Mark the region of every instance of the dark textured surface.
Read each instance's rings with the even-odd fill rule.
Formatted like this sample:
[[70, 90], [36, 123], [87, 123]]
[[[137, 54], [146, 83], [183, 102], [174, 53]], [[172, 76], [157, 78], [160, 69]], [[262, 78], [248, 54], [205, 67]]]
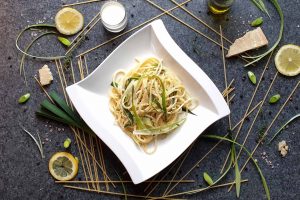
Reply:
[[[46, 97], [39, 88], [32, 77], [45, 62], [26, 59], [26, 69], [28, 80], [28, 88], [24, 83], [18, 72], [18, 67], [21, 54], [15, 49], [14, 42], [17, 34], [25, 25], [44, 22], [53, 24], [53, 17], [64, 2], [69, 3], [74, 1], [60, 1], [56, 0], [38, 1], [13, 0], [0, 2], [0, 94], [1, 98], [0, 107], [0, 199], [119, 199], [119, 197], [103, 195], [66, 189], [54, 182], [48, 171], [48, 161], [51, 155], [55, 152], [63, 150], [62, 143], [66, 137], [70, 137], [74, 141], [73, 135], [68, 128], [54, 122], [36, 118], [34, 113], [39, 103]], [[300, 127], [299, 120], [292, 124], [269, 146], [265, 144], [260, 147], [255, 155], [262, 169], [270, 188], [272, 199], [300, 199], [299, 131]], [[216, 18], [207, 13], [206, 1], [194, 0], [185, 6], [216, 29], [222, 24], [225, 36], [233, 40], [252, 28], [247, 23], [260, 16], [264, 16], [264, 23], [262, 27], [271, 44], [276, 40], [279, 26], [278, 16], [270, 2], [265, 1], [272, 18], [270, 19], [264, 15], [249, 1], [236, 1], [230, 12], [223, 17]], [[224, 80], [220, 48], [168, 16], [161, 17], [174, 40], [211, 78], [220, 90], [224, 90]], [[228, 71], [228, 80], [235, 79], [236, 96], [231, 105], [233, 125], [241, 118], [248, 104], [250, 98], [255, 87], [247, 80], [242, 80], [247, 72], [239, 58], [227, 59]], [[260, 129], [270, 123], [300, 77], [289, 78], [279, 75], [269, 94], [280, 93], [282, 98], [276, 105], [265, 104], [246, 145], [250, 149], [254, 148]], [[221, 166], [227, 153], [228, 143], [220, 146], [189, 175], [186, 179], [195, 179], [197, 183], [180, 185], [175, 191], [180, 191], [206, 186], [201, 177], [205, 170], [215, 179], [219, 176]], [[300, 0], [285, 1], [279, 0], [285, 16], [285, 29], [283, 39], [280, 45], [290, 43], [300, 45]], [[129, 22], [127, 30], [154, 16], [160, 12], [144, 0], [122, 0], [129, 14]], [[241, 199], [266, 199], [258, 174], [253, 165], [249, 164], [246, 171], [242, 174], [242, 178], [250, 180], [241, 186]], [[215, 142], [198, 139], [176, 178], [177, 180], [206, 153]], [[269, 134], [273, 134], [287, 119], [299, 112], [300, 94], [299, 87], [292, 99], [287, 105], [271, 129]], [[91, 71], [96, 68], [107, 55], [129, 35], [125, 35], [113, 42], [89, 54], [87, 58]], [[114, 36], [104, 30], [99, 23], [88, 36], [89, 40], [85, 41], [75, 54], [104, 41]], [[221, 188], [185, 197], [193, 199], [235, 199], [235, 194], [234, 190], [228, 193], [226, 188]], [[62, 45], [42, 39], [33, 49], [32, 53], [55, 54], [63, 51]], [[33, 141], [18, 127], [18, 123], [22, 124], [33, 133], [39, 132], [43, 140], [46, 158], [42, 160]], [[254, 101], [254, 105], [262, 99], [276, 71], [272, 57], [270, 66]], [[181, 10], [177, 9], [173, 13], [181, 19], [218, 41], [219, 37], [204, 27]], [[115, 180], [113, 168], [121, 174], [125, 171], [122, 165], [109, 149], [105, 148], [105, 154], [107, 166]], [[77, 7], [84, 15], [87, 23], [100, 8], [100, 3], [95, 3]], [[224, 134], [227, 128], [227, 119], [223, 119], [210, 127], [206, 132], [220, 134]], [[281, 158], [277, 150], [277, 143], [282, 139], [287, 140], [290, 150], [286, 158]], [[26, 104], [20, 106], [16, 101], [24, 92], [30, 92], [32, 96]], [[128, 192], [142, 194], [146, 184], [135, 186], [129, 184], [127, 188]], [[239, 138], [239, 142], [244, 138], [253, 118], [253, 114], [245, 123]], [[266, 58], [250, 69], [260, 77]], [[54, 73], [55, 80], [47, 90], [56, 89], [61, 93], [58, 75]], [[165, 8], [170, 8], [174, 5], [168, 0], [155, 0]], [[268, 160], [272, 161], [274, 169], [262, 159], [261, 152], [266, 152]], [[71, 151], [74, 155], [78, 155], [76, 146], [72, 144]], [[29, 36], [21, 41], [23, 45], [29, 42]], [[230, 181], [233, 177], [233, 171], [225, 180]], [[55, 72], [55, 64], [49, 63], [50, 68]], [[84, 179], [81, 168], [79, 178]], [[245, 155], [243, 155], [240, 163], [244, 163]], [[118, 187], [117, 191], [122, 191], [122, 187]], [[55, 37], [48, 37], [54, 42]], [[130, 179], [124, 175], [123, 179]], [[173, 172], [169, 175], [171, 179]]]

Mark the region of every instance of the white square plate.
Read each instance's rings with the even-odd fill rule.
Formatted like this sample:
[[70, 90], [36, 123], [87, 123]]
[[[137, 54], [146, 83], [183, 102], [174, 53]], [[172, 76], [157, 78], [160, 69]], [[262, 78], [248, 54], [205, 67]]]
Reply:
[[[87, 77], [83, 80], [73, 85], [67, 87], [67, 92], [76, 109], [84, 120], [103, 142], [113, 151], [123, 164], [127, 170], [134, 184], [140, 183], [148, 179], [162, 170], [166, 167], [188, 148], [195, 139], [209, 126], [216, 121], [230, 113], [229, 109], [221, 94], [215, 85], [209, 78], [180, 48], [172, 39], [161, 20], [157, 20], [143, 28], [131, 36], [118, 47]], [[163, 60], [165, 66], [169, 67], [180, 79], [186, 87], [191, 96], [198, 98], [199, 104], [193, 111], [198, 116], [189, 115], [185, 123], [174, 132], [158, 142], [158, 147], [154, 154], [148, 155], [135, 144], [133, 140], [124, 133], [115, 122], [114, 117], [109, 109], [109, 93], [113, 73], [120, 68], [128, 70], [134, 66], [135, 58], [146, 58], [150, 56], [155, 56]]]

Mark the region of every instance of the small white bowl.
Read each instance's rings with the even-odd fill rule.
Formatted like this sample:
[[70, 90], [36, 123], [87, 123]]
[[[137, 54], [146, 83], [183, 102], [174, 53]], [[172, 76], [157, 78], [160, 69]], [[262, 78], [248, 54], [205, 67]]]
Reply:
[[[127, 39], [118, 47], [87, 77], [83, 80], [66, 88], [67, 92], [76, 109], [84, 120], [102, 141], [113, 151], [123, 164], [127, 170], [134, 184], [140, 183], [148, 179], [162, 170], [180, 156], [206, 128], [216, 121], [231, 113], [223, 97], [217, 88], [211, 80], [200, 68], [200, 67], [189, 58], [172, 39], [161, 20], [156, 20], [135, 33]], [[109, 93], [113, 73], [120, 68], [129, 70], [134, 66], [135, 58], [145, 58], [153, 56], [163, 59], [164, 64], [172, 70], [180, 79], [186, 87], [191, 96], [198, 98], [199, 104], [193, 111], [198, 116], [189, 115], [185, 123], [174, 132], [158, 142], [158, 147], [155, 153], [148, 155], [135, 144], [133, 140], [124, 133], [116, 123], [114, 117], [109, 109]]]

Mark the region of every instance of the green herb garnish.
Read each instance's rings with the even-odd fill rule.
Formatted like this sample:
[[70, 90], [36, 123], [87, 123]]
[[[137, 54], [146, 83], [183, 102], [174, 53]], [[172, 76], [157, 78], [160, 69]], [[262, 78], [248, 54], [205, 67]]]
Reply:
[[261, 178], [262, 183], [268, 200], [270, 200], [270, 192], [265, 178], [259, 166], [255, 160], [250, 152], [242, 145], [238, 143], [237, 142], [225, 137], [214, 135], [204, 135], [200, 137], [206, 138], [215, 139], [229, 142], [242, 148], [248, 155], [250, 159], [251, 159], [255, 166]]
[[235, 172], [235, 177], [236, 193], [236, 194], [239, 199], [240, 194], [241, 180], [241, 174], [239, 169], [238, 162], [236, 154], [236, 152], [234, 144], [232, 144], [231, 152], [232, 160], [234, 160]]
[[182, 111], [187, 112], [190, 114], [197, 116], [197, 115], [190, 110], [183, 106], [182, 109]]
[[261, 11], [265, 13], [270, 17], [270, 16], [267, 9], [266, 8], [263, 2], [263, 0], [252, 0], [252, 1]]
[[[56, 26], [51, 24], [35, 24], [27, 27], [22, 30], [21, 31], [18, 35], [15, 42], [16, 47], [22, 54], [27, 56], [30, 57], [39, 59], [50, 60], [61, 59], [67, 57], [65, 56], [51, 56], [47, 57], [43, 56], [37, 56], [29, 54], [28, 53], [24, 51], [20, 48], [18, 43], [20, 38], [26, 31], [34, 28], [43, 29], [54, 29], [56, 31]], [[58, 33], [58, 32], [55, 33], [59, 34]], [[41, 37], [40, 35], [39, 37]], [[35, 40], [36, 42], [36, 39]]]
[[276, 103], [277, 102], [278, 102], [281, 97], [280, 94], [275, 94], [277, 95], [273, 95], [269, 100], [269, 103], [272, 104]]
[[18, 103], [22, 104], [23, 103], [27, 102], [28, 101], [30, 97], [30, 93], [27, 93], [23, 95], [18, 99]]
[[130, 121], [131, 124], [135, 123], [134, 122], [134, 117], [131, 112], [127, 109], [123, 108], [124, 112]]
[[300, 117], [300, 113], [294, 116], [290, 119], [282, 126], [281, 127], [274, 135], [270, 140], [268, 143], [269, 144], [274, 140], [285, 127], [293, 121], [299, 117]]
[[66, 38], [58, 36], [57, 39], [64, 45], [68, 47], [71, 45], [71, 42]]
[[263, 23], [263, 19], [264, 18], [260, 17], [254, 20], [250, 23], [252, 27], [253, 26], [254, 27], [259, 26]]
[[118, 87], [118, 83], [114, 82], [111, 82], [110, 86], [111, 85], [113, 87], [117, 88]]
[[47, 100], [44, 100], [41, 104], [41, 108], [39, 108], [36, 112], [37, 115], [41, 116], [72, 126], [79, 128], [87, 132], [92, 134], [93, 133], [91, 130], [80, 117], [77, 113], [70, 108], [65, 101], [60, 98], [55, 92], [50, 92], [49, 94], [52, 99], [54, 100], [55, 104], [52, 103]]
[[256, 56], [242, 56], [242, 57], [251, 59], [255, 59], [244, 66], [246, 67], [253, 64], [257, 62], [272, 52], [278, 45], [281, 40], [283, 34], [284, 24], [284, 18], [283, 13], [281, 9], [280, 5], [279, 5], [277, 0], [270, 0], [276, 9], [280, 17], [280, 29], [279, 33], [278, 38], [274, 45], [267, 51], [266, 52]]
[[205, 180], [209, 186], [213, 185], [214, 182], [213, 181], [211, 177], [205, 172], [203, 174], [204, 181]]
[[69, 138], [67, 138], [64, 142], [63, 144], [64, 148], [67, 148], [65, 149], [69, 148], [69, 147], [71, 143], [71, 139]]
[[247, 72], [249, 80], [255, 85], [256, 83], [256, 77], [254, 73], [250, 71], [248, 71], [248, 74]]
[[132, 87], [132, 110], [135, 123], [136, 122], [138, 129], [145, 129], [145, 127], [141, 119], [138, 115], [136, 111], [136, 109], [134, 103], [134, 87]]
[[45, 158], [43, 151], [43, 146], [39, 135], [37, 132], [38, 140], [28, 131], [22, 126], [20, 124], [20, 126], [24, 132], [25, 132], [33, 139], [39, 150], [42, 158]]

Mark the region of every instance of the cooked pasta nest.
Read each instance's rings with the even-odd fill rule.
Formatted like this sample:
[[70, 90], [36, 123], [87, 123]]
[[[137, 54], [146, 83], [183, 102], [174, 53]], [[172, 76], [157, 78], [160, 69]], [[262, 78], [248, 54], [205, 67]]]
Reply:
[[128, 72], [121, 70], [116, 71], [113, 75], [111, 86], [109, 107], [115, 117], [116, 121], [123, 131], [129, 136], [141, 147], [148, 152], [146, 147], [151, 143], [154, 142], [155, 146], [151, 152], [155, 152], [157, 139], [159, 135], [167, 134], [173, 131], [185, 122], [188, 112], [193, 114], [191, 111], [196, 105], [194, 100], [190, 97], [181, 81], [179, 79], [171, 70], [164, 66], [162, 60], [152, 57], [153, 58], [148, 58], [142, 62], [138, 62], [136, 67]]

